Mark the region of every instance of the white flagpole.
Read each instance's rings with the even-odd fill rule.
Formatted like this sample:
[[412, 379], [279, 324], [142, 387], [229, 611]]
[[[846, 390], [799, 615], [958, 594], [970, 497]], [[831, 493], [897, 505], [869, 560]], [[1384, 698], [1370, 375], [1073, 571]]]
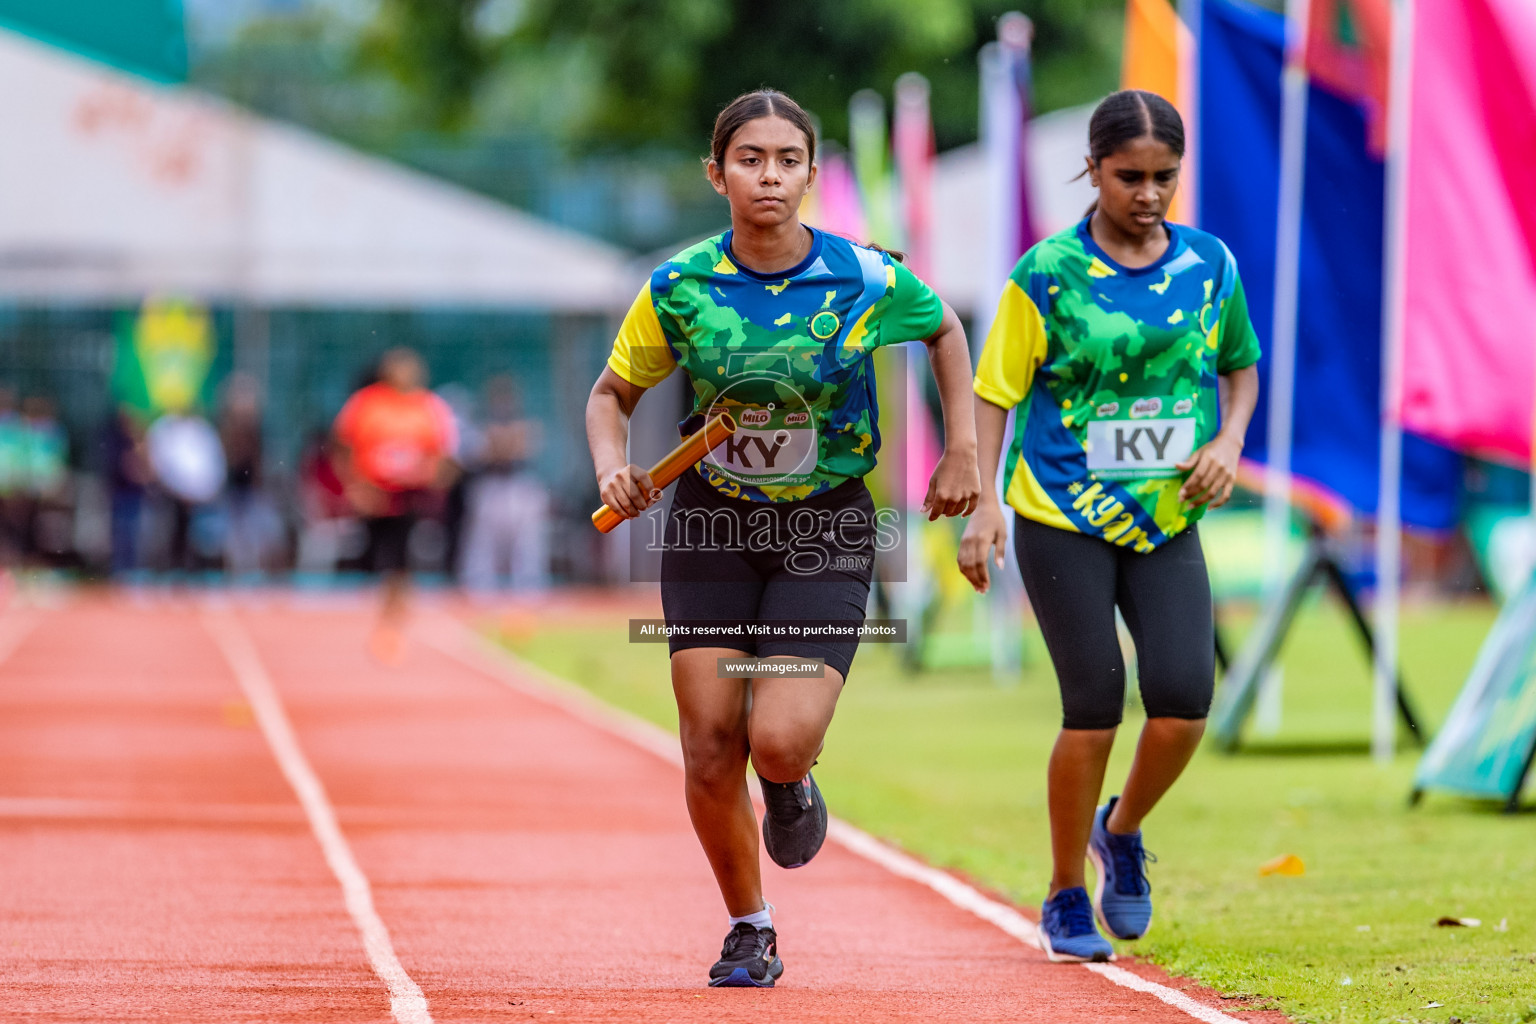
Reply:
[[[1267, 428], [1267, 471], [1265, 477], [1264, 514], [1266, 542], [1265, 588], [1267, 600], [1279, 599], [1289, 566], [1287, 557], [1291, 530], [1291, 487], [1299, 284], [1305, 186], [1306, 133], [1309, 83], [1305, 62], [1305, 47], [1309, 26], [1309, 0], [1288, 0], [1286, 16], [1287, 35], [1282, 90], [1280, 167]], [[1260, 728], [1267, 733], [1277, 732], [1280, 724], [1279, 667], [1275, 665], [1261, 683]]]
[[1383, 371], [1379, 486], [1376, 549], [1377, 586], [1375, 683], [1371, 753], [1378, 763], [1389, 763], [1394, 754], [1396, 733], [1399, 618], [1401, 592], [1401, 527], [1402, 425], [1400, 420], [1406, 277], [1408, 155], [1410, 139], [1412, 88], [1413, 0], [1395, 0], [1393, 13], [1386, 172], [1382, 357]]
[[1016, 179], [1021, 111], [1012, 79], [1013, 56], [1000, 41], [984, 45], [980, 52], [980, 145], [985, 156], [988, 218], [984, 249], [983, 277], [975, 299], [970, 336], [973, 361], [978, 358], [990, 327], [999, 294], [1017, 259], [1018, 189]]
[[[983, 282], [973, 310], [970, 339], [973, 359], [978, 359], [993, 320], [996, 304], [1023, 248], [1019, 237], [1021, 189], [1020, 175], [1027, 173], [1022, 152], [1025, 114], [1015, 79], [1017, 66], [1032, 46], [1033, 25], [1025, 15], [1013, 10], [998, 19], [998, 41], [984, 46], [981, 52], [981, 143], [988, 168], [989, 205]], [[992, 598], [988, 603], [991, 666], [995, 683], [1010, 685], [1017, 682], [1021, 648], [1018, 642], [1024, 599], [1012, 550], [1012, 515], [1008, 515], [1009, 539], [1003, 552], [1004, 568], [994, 572]], [[991, 482], [1003, 507], [1004, 482], [999, 472]], [[1010, 414], [1005, 432], [1003, 452], [1009, 449], [1014, 416]]]
[[1195, 227], [1201, 226], [1198, 212], [1201, 184], [1199, 175], [1201, 147], [1200, 80], [1200, 63], [1202, 51], [1201, 31], [1204, 0], [1178, 0], [1176, 10], [1191, 43], [1191, 52], [1180, 55], [1179, 82], [1185, 117], [1185, 154], [1183, 160], [1185, 172], [1181, 172], [1180, 190], [1183, 195], [1183, 207], [1186, 223]]
[[1308, 27], [1309, 0], [1289, 0], [1287, 16], [1287, 60], [1283, 78], [1280, 170], [1268, 417], [1268, 471], [1266, 475], [1265, 516], [1268, 554], [1267, 581], [1270, 594], [1279, 589], [1286, 568], [1284, 553], [1290, 530], [1291, 471], [1301, 243], [1304, 199], [1308, 78], [1302, 54]]

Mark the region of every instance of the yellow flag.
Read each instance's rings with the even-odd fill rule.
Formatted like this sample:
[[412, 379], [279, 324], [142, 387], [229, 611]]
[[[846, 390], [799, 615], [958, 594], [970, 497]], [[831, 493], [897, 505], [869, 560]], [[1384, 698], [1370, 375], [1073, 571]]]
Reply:
[[206, 309], [194, 303], [175, 299], [151, 299], [145, 302], [136, 324], [134, 349], [151, 409], [180, 413], [194, 409], [197, 405], [215, 354], [215, 343], [211, 319]]
[[1168, 219], [1180, 223], [1192, 223], [1195, 169], [1194, 154], [1194, 38], [1169, 0], [1127, 0], [1121, 83], [1122, 88], [1144, 90], [1163, 96], [1178, 109], [1185, 123], [1186, 151], [1180, 178], [1180, 188], [1168, 213]]

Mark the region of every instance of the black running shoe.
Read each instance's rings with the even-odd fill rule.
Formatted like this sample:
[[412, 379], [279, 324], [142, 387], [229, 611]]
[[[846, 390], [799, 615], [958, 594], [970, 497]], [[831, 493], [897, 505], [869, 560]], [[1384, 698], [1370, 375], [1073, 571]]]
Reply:
[[796, 868], [808, 863], [820, 849], [827, 833], [828, 821], [827, 809], [812, 775], [808, 773], [803, 780], [791, 783], [773, 783], [759, 776], [766, 810], [762, 825], [762, 832], [765, 848], [775, 863], [784, 868]]
[[710, 987], [774, 987], [776, 979], [783, 973], [783, 964], [776, 951], [776, 932], [772, 929], [758, 929], [746, 921], [735, 925], [725, 939], [720, 960], [710, 969]]

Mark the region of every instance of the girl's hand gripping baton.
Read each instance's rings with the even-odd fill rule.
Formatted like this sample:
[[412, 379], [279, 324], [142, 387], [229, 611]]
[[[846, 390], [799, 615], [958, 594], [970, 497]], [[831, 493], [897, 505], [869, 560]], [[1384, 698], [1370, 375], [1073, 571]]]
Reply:
[[[711, 451], [737, 430], [737, 424], [729, 414], [723, 411], [713, 416], [696, 432], [685, 440], [650, 469], [649, 474], [657, 490], [667, 487], [706, 456]], [[608, 533], [626, 518], [605, 504], [591, 515], [593, 524], [600, 532]]]

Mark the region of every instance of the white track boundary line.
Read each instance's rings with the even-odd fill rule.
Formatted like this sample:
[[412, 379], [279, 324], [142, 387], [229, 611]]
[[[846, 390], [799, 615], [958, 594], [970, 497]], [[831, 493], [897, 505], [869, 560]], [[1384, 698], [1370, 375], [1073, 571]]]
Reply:
[[1194, 999], [1184, 993], [1141, 977], [1123, 968], [1105, 963], [1084, 963], [1082, 967], [1120, 986], [1146, 993], [1208, 1024], [1242, 1024], [1239, 1020]]
[[322, 784], [303, 753], [274, 686], [248, 634], [229, 613], [205, 612], [202, 621], [232, 670], [283, 773], [297, 795], [326, 860], [342, 888], [346, 907], [360, 934], [372, 968], [388, 988], [392, 1015], [399, 1024], [433, 1024], [426, 997], [396, 957], [387, 927], [376, 911], [369, 881], [360, 868], [340, 828]]
[[[444, 616], [453, 628], [440, 636], [435, 633], [427, 640], [441, 652], [523, 694], [557, 708], [640, 747], [677, 766], [683, 764], [677, 738], [655, 724], [603, 702], [584, 689], [521, 658], [479, 634], [460, 621]], [[851, 852], [931, 890], [954, 905], [978, 917], [1034, 949], [1042, 949], [1036, 924], [1015, 908], [993, 899], [952, 875], [920, 861], [834, 816], [829, 819], [829, 837]], [[1247, 1024], [1179, 991], [1110, 964], [1086, 963], [1078, 965], [1119, 986], [1141, 992], [1208, 1024]], [[530, 685], [523, 676], [539, 680], [539, 685]]]

